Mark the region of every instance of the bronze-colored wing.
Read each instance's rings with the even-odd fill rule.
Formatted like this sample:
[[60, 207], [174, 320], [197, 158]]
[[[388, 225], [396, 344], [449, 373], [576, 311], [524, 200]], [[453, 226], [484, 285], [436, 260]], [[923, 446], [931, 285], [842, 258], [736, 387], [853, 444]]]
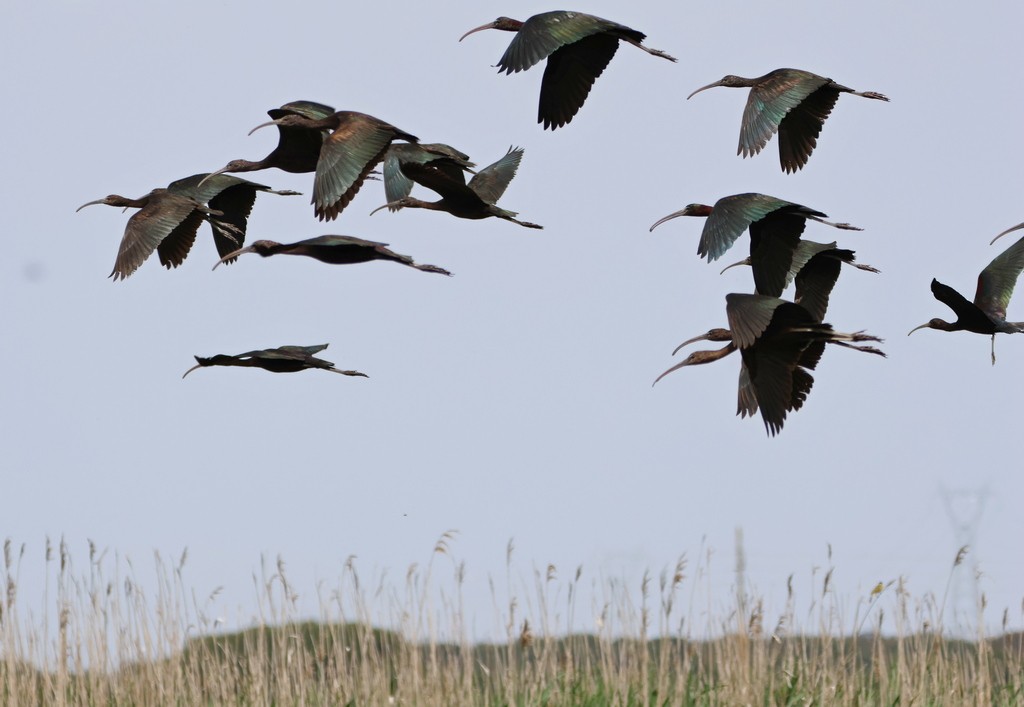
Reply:
[[194, 241], [196, 232], [203, 219], [202, 205], [188, 198], [169, 192], [165, 189], [156, 189], [151, 192], [145, 205], [128, 220], [111, 275], [115, 281], [129, 277], [168, 237], [170, 241], [160, 254], [161, 262], [170, 267], [180, 264]]
[[321, 220], [333, 220], [349, 204], [372, 169], [381, 162], [391, 141], [397, 138], [415, 142], [416, 138], [379, 119], [361, 113], [347, 112], [337, 129], [324, 141], [317, 164], [312, 201], [316, 215]]
[[[977, 307], [990, 316], [1005, 320], [1007, 307], [1013, 293], [1016, 282], [1024, 266], [1024, 236], [995, 258], [980, 272], [974, 303]], [[933, 294], [935, 291], [935, 285], [933, 281]]]
[[759, 153], [779, 127], [784, 118], [804, 100], [829, 80], [809, 72], [793, 69], [778, 69], [765, 76], [751, 89], [743, 114], [737, 154], [747, 157]]
[[516, 174], [525, 150], [521, 148], [514, 148], [510, 147], [506, 155], [477, 173], [469, 182], [468, 186], [486, 203], [495, 204], [501, 197]]

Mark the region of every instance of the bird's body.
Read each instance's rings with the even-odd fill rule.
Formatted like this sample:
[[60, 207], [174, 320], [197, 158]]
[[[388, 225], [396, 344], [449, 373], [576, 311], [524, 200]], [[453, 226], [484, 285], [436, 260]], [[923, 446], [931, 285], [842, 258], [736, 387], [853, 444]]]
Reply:
[[[469, 160], [469, 156], [448, 145], [437, 143], [429, 144], [395, 143], [388, 148], [383, 164], [384, 183], [386, 199], [389, 204], [410, 195], [415, 182], [407, 176], [402, 169], [403, 165], [424, 165], [429, 164], [443, 172], [456, 174], [451, 178], [465, 180], [461, 173], [466, 172], [474, 173], [472, 168], [476, 165]], [[401, 207], [388, 207], [395, 211]]]
[[650, 227], [650, 232], [664, 222], [680, 216], [707, 216], [698, 246], [698, 254], [711, 262], [721, 257], [735, 242], [745, 229], [749, 229], [751, 237], [750, 256], [756, 290], [759, 294], [778, 297], [785, 288], [796, 251], [808, 219], [845, 230], [862, 230], [847, 223], [836, 223], [825, 220], [826, 214], [804, 206], [763, 194], [745, 193], [720, 198], [714, 205], [692, 204], [660, 219]]
[[413, 162], [402, 163], [402, 171], [408, 178], [440, 194], [442, 198], [435, 202], [428, 202], [411, 197], [402, 197], [374, 210], [374, 212], [386, 207], [393, 210], [404, 208], [421, 208], [446, 212], [459, 218], [470, 219], [499, 218], [530, 228], [543, 228], [538, 225], [517, 220], [516, 213], [498, 207], [495, 202], [502, 196], [515, 175], [523, 155], [522, 148], [511, 148], [505, 156], [477, 173], [467, 185], [463, 170], [449, 165], [439, 165], [437, 161], [425, 163]]
[[[953, 323], [936, 318], [911, 330], [908, 335], [922, 328], [930, 328], [945, 331], [965, 331], [992, 336], [991, 360], [995, 364], [994, 343], [996, 333], [1024, 333], [1024, 322], [1011, 322], [1006, 320], [1006, 310], [1018, 278], [1024, 266], [1024, 237], [991, 261], [979, 274], [977, 288], [973, 303], [952, 288], [933, 279], [930, 287], [934, 297], [951, 308], [958, 317]], [[1001, 233], [997, 238], [1007, 233], [1024, 228], [1024, 222]]]
[[842, 92], [888, 102], [888, 97], [876, 92], [859, 92], [831, 80], [803, 70], [782, 68], [756, 78], [747, 78], [731, 75], [694, 91], [688, 98], [704, 90], [718, 86], [735, 87], [749, 87], [750, 91], [743, 116], [737, 154], [747, 157], [758, 154], [766, 145], [773, 134], [778, 132], [780, 161], [783, 171], [790, 174], [804, 167], [814, 149], [824, 123]]
[[742, 358], [737, 412], [742, 418], [760, 409], [767, 432], [773, 436], [781, 430], [788, 412], [801, 409], [813, 384], [813, 378], [808, 371], [815, 368], [827, 344], [835, 344], [869, 353], [885, 356], [875, 347], [858, 345], [861, 341], [880, 342], [878, 338], [861, 332], [853, 333], [836, 332], [829, 324], [818, 321], [802, 306], [773, 297], [734, 293], [726, 296], [729, 329], [713, 329], [680, 345], [676, 350], [697, 340], [728, 341], [726, 346], [716, 351], [697, 352], [660, 375], [655, 383], [669, 373], [685, 366], [712, 362], [739, 349]]
[[350, 202], [375, 166], [382, 161], [391, 142], [397, 139], [417, 143], [419, 139], [373, 116], [353, 111], [339, 111], [322, 118], [315, 119], [292, 113], [257, 126], [253, 131], [271, 125], [280, 127], [330, 132], [323, 140], [316, 164], [312, 202], [316, 216], [321, 220], [333, 220]]
[[498, 29], [517, 33], [497, 65], [499, 71], [509, 74], [524, 71], [545, 59], [547, 63], [542, 83], [538, 113], [538, 122], [553, 130], [570, 122], [584, 103], [595, 80], [602, 74], [617, 50], [619, 41], [625, 41], [653, 55], [675, 62], [675, 58], [662, 51], [643, 46], [644, 33], [614, 22], [583, 13], [567, 11], [552, 11], [532, 16], [524, 22], [504, 17], [465, 33], [460, 41], [470, 34], [486, 29]]
[[217, 354], [211, 357], [194, 356], [198, 364], [184, 372], [182, 379], [197, 368], [213, 366], [256, 367], [272, 372], [279, 373], [296, 372], [309, 369], [320, 369], [348, 376], [369, 377], [358, 371], [336, 369], [334, 363], [315, 357], [315, 354], [327, 348], [327, 344], [311, 346], [284, 346], [277, 348], [251, 351], [236, 355]]
[[[855, 251], [838, 248], [835, 242], [824, 244], [811, 241], [801, 240], [797, 245], [786, 279], [784, 289], [795, 281], [795, 293], [793, 301], [802, 306], [818, 321], [823, 321], [827, 309], [830, 296], [838, 279], [842, 265], [846, 264], [862, 270], [877, 273], [877, 269], [869, 265], [855, 262]], [[737, 265], [751, 265], [751, 259], [749, 256], [742, 261], [726, 267], [722, 272]]]
[[78, 210], [93, 204], [138, 208], [138, 212], [128, 219], [111, 276], [115, 280], [128, 278], [156, 249], [161, 264], [170, 269], [181, 264], [191, 249], [201, 222], [206, 219], [210, 223], [218, 253], [224, 255], [239, 247], [244, 241], [248, 218], [258, 191], [283, 195], [297, 195], [297, 192], [273, 190], [269, 187], [229, 175], [210, 175], [202, 173], [172, 182], [167, 188], [158, 188], [138, 199], [130, 199], [116, 194], [81, 205]]
[[381, 243], [348, 236], [332, 235], [325, 235], [289, 244], [283, 244], [267, 240], [256, 241], [249, 246], [225, 255], [214, 267], [248, 252], [253, 252], [265, 257], [281, 254], [307, 256], [328, 264], [353, 264], [369, 262], [375, 260], [393, 261], [422, 271], [450, 275], [449, 271], [439, 267], [425, 264], [416, 264], [411, 257], [396, 253], [388, 248], [386, 243]]
[[[315, 171], [322, 144], [329, 131], [325, 129], [285, 126], [279, 125], [279, 139], [277, 147], [262, 160], [250, 161], [241, 159], [233, 160], [224, 167], [210, 174], [212, 176], [227, 172], [247, 172], [275, 168], [291, 173], [307, 173]], [[334, 107], [310, 101], [294, 101], [275, 109], [267, 110], [268, 115], [274, 120], [290, 115], [296, 115], [313, 120], [323, 119], [335, 113]]]

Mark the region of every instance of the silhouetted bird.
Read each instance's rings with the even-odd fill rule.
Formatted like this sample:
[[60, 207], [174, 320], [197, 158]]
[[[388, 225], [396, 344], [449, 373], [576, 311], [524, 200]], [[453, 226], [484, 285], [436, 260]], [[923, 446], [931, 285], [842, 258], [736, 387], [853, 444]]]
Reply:
[[554, 11], [534, 15], [524, 22], [504, 17], [465, 33], [460, 40], [473, 33], [487, 29], [498, 29], [517, 33], [498, 63], [499, 72], [514, 73], [528, 69], [546, 58], [547, 64], [542, 82], [537, 122], [553, 130], [570, 122], [585, 101], [595, 80], [601, 75], [617, 50], [620, 40], [629, 43], [650, 54], [675, 62], [675, 58], [662, 51], [643, 46], [645, 34], [620, 24], [587, 14], [567, 11]]
[[336, 369], [333, 363], [316, 357], [313, 355], [327, 348], [328, 344], [313, 346], [285, 346], [270, 349], [251, 351], [236, 355], [226, 355], [220, 354], [209, 357], [194, 356], [198, 364], [185, 372], [182, 378], [198, 368], [212, 366], [256, 367], [277, 373], [295, 372], [308, 369], [320, 369], [348, 376], [369, 377], [358, 371]]
[[193, 245], [199, 226], [203, 220], [209, 220], [218, 252], [222, 256], [243, 244], [249, 214], [258, 191], [282, 195], [298, 195], [293, 191], [275, 191], [266, 186], [228, 175], [218, 175], [210, 179], [203, 173], [172, 182], [167, 188], [158, 188], [135, 200], [114, 194], [82, 205], [77, 210], [96, 204], [136, 208], [140, 210], [128, 219], [111, 276], [115, 280], [128, 278], [156, 249], [161, 263], [169, 269], [182, 263]]
[[398, 139], [417, 143], [419, 139], [373, 116], [353, 111], [339, 111], [320, 119], [313, 119], [297, 114], [289, 114], [255, 127], [250, 133], [270, 125], [284, 127], [332, 131], [323, 141], [316, 167], [312, 200], [315, 213], [320, 220], [333, 220], [350, 202], [374, 167], [382, 161], [391, 141]]
[[698, 340], [730, 341], [720, 350], [696, 352], [658, 376], [655, 383], [669, 373], [685, 366], [707, 363], [722, 358], [739, 348], [743, 362], [740, 375], [738, 414], [744, 417], [760, 409], [767, 432], [774, 436], [782, 429], [787, 413], [801, 408], [813, 384], [813, 378], [808, 371], [815, 368], [827, 343], [884, 356], [883, 352], [871, 346], [859, 346], [856, 342], [881, 342], [879, 338], [861, 332], [851, 333], [836, 332], [831, 325], [818, 321], [802, 306], [773, 297], [734, 293], [726, 296], [729, 329], [715, 329], [685, 342], [676, 349]]
[[386, 197], [390, 210], [395, 211], [399, 210], [401, 206], [390, 206], [391, 203], [410, 195], [414, 183], [402, 170], [402, 164], [430, 165], [442, 170], [451, 170], [459, 175], [453, 178], [465, 181], [462, 172], [476, 173], [471, 169], [475, 164], [469, 160], [469, 156], [448, 145], [437, 143], [431, 144], [395, 143], [388, 148], [383, 164], [384, 185]]
[[[992, 364], [995, 364], [994, 344], [996, 333], [1024, 333], [1024, 322], [1010, 322], [1006, 320], [1006, 310], [1018, 278], [1024, 266], [1024, 237], [995, 258], [980, 273], [973, 304], [954, 289], [933, 279], [931, 283], [931, 290], [935, 298], [950, 307], [958, 317], [953, 323], [936, 318], [911, 330], [908, 335], [921, 328], [929, 328], [947, 331], [967, 331], [992, 336], [991, 354]], [[1001, 236], [1024, 227], [1022, 223], [999, 234], [993, 242]]]
[[888, 102], [888, 97], [876, 92], [859, 92], [828, 79], [803, 70], [782, 68], [757, 78], [746, 78], [729, 75], [690, 94], [689, 98], [704, 90], [718, 86], [733, 87], [750, 87], [750, 91], [743, 115], [737, 154], [747, 157], [758, 154], [777, 130], [779, 137], [780, 162], [784, 172], [791, 173], [801, 169], [809, 159], [825, 121], [842, 92]]
[[403, 197], [375, 209], [371, 214], [383, 209], [420, 208], [443, 211], [460, 218], [473, 219], [496, 217], [530, 228], [541, 229], [540, 225], [516, 220], [517, 213], [499, 207], [494, 204], [504, 193], [518, 169], [523, 153], [522, 148], [510, 148], [505, 156], [477, 173], [467, 185], [463, 170], [434, 161], [426, 163], [410, 162], [403, 163], [402, 170], [405, 175], [417, 183], [439, 193], [443, 198], [435, 202], [428, 202], [412, 197]]
[[231, 260], [245, 253], [254, 252], [264, 257], [280, 254], [307, 256], [328, 264], [353, 264], [379, 260], [393, 261], [416, 269], [451, 276], [450, 272], [437, 266], [425, 264], [416, 264], [411, 257], [390, 251], [386, 244], [348, 236], [332, 235], [325, 235], [289, 244], [283, 244], [268, 240], [259, 240], [246, 247], [228, 254], [214, 265], [214, 269], [222, 263]]
[[845, 230], [862, 230], [847, 223], [836, 223], [825, 220], [826, 214], [804, 206], [763, 194], [745, 193], [720, 198], [713, 206], [701, 204], [690, 204], [683, 209], [661, 218], [650, 227], [650, 232], [662, 223], [680, 216], [697, 216], [708, 217], [703, 228], [697, 251], [700, 256], [706, 256], [709, 263], [721, 257], [748, 227], [751, 235], [750, 256], [756, 290], [760, 294], [776, 297], [781, 295], [786, 285], [793, 259], [808, 219]]

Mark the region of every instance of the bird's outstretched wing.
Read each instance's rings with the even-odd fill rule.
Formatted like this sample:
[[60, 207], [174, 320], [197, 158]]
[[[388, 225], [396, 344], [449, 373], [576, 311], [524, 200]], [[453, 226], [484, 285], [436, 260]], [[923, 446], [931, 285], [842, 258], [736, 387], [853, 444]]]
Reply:
[[827, 81], [794, 107], [780, 122], [778, 128], [780, 163], [784, 172], [793, 173], [805, 166], [816, 145], [816, 141], [838, 98], [840, 92], [831, 81]]
[[347, 206], [358, 191], [370, 171], [381, 162], [391, 141], [396, 138], [416, 141], [415, 137], [404, 132], [385, 122], [366, 114], [349, 112], [338, 127], [324, 140], [316, 170], [312, 202], [315, 207], [314, 211], [320, 220], [332, 220]]
[[752, 87], [743, 114], [738, 149], [737, 153], [745, 157], [758, 154], [765, 146], [773, 134], [778, 130], [783, 119], [804, 100], [829, 80], [811, 73], [794, 69], [779, 69], [769, 74]]
[[560, 48], [549, 56], [542, 81], [538, 110], [538, 122], [543, 123], [544, 129], [554, 129], [565, 125], [570, 122], [585, 102], [594, 83], [611, 61], [618, 48], [618, 38], [609, 34], [592, 34]]
[[551, 11], [532, 16], [523, 23], [498, 63], [499, 73], [504, 72], [510, 74], [526, 70], [543, 60], [564, 46], [572, 44], [592, 35], [612, 31], [641, 43], [646, 35], [640, 32], [614, 22], [590, 15], [569, 11]]
[[[754, 222], [783, 207], [800, 207], [796, 204], [763, 194], [753, 193], [747, 193], [723, 197], [717, 201], [705, 223], [698, 246], [698, 254], [706, 257], [711, 262], [721, 257], [733, 244], [740, 235]], [[807, 209], [808, 213], [819, 214]]]
[[525, 150], [521, 148], [514, 148], [510, 147], [506, 155], [477, 173], [469, 182], [468, 186], [486, 203], [495, 204], [501, 197], [516, 174]]
[[115, 281], [129, 277], [158, 247], [163, 247], [159, 254], [161, 263], [168, 267], [175, 267], [181, 263], [190, 249], [203, 218], [202, 205], [190, 199], [161, 189], [151, 192], [147, 204], [128, 220], [111, 275]]
[[[1024, 236], [995, 258], [980, 272], [974, 304], [979, 308], [991, 316], [1006, 319], [1006, 311], [1017, 280], [1024, 266]], [[933, 294], [935, 291], [935, 284], [933, 280]]]

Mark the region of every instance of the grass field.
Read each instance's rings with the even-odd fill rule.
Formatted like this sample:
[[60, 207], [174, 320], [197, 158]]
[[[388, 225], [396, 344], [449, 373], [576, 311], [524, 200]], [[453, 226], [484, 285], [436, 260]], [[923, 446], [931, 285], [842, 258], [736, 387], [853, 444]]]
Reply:
[[[535, 596], [496, 599], [495, 610], [508, 638], [500, 643], [471, 644], [460, 600], [464, 570], [456, 563], [454, 586], [439, 590], [432, 562], [408, 570], [404, 586], [364, 587], [353, 563], [347, 563], [341, 585], [322, 600], [319, 621], [297, 621], [294, 590], [280, 561], [260, 577], [259, 620], [242, 632], [222, 633], [182, 578], [185, 555], [174, 563], [159, 560], [157, 588], [148, 596], [131, 575], [105, 576], [106, 564], [93, 550], [86, 575], [75, 574], [66, 546], [47, 547], [47, 577], [42, 616], [19, 604], [18, 582], [24, 555], [6, 543], [3, 581], [6, 591], [0, 604], [0, 705], [109, 705], [113, 704], [520, 705], [1024, 705], [1024, 634], [1003, 632], [955, 641], [942, 632], [943, 598], [911, 597], [899, 581], [877, 587], [856, 603], [852, 625], [841, 625], [840, 600], [830, 587], [831, 571], [823, 574], [809, 613], [795, 614], [797, 599], [790, 583], [785, 611], [768, 618], [758, 598], [738, 590], [723, 615], [694, 624], [691, 615], [680, 611], [691, 578], [684, 560], [658, 578], [646, 578], [638, 593], [610, 581], [592, 626], [574, 627], [580, 571], [569, 581], [559, 580], [553, 567], [536, 574]], [[439, 540], [433, 556], [448, 555], [448, 534]], [[881, 626], [896, 626], [885, 636]]]

